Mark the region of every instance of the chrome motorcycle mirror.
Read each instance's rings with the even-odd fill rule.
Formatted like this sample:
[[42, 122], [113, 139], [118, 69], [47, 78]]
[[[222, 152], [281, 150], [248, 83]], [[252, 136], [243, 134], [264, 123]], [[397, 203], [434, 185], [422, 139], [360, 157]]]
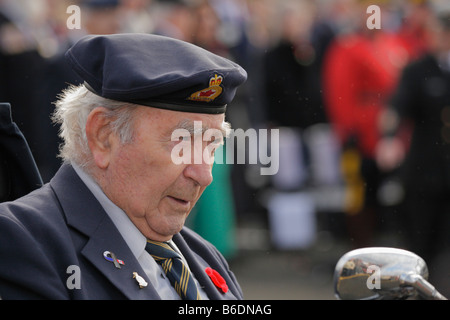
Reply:
[[424, 260], [416, 254], [402, 249], [377, 247], [352, 250], [341, 257], [336, 266], [334, 276], [334, 284], [335, 294], [338, 299], [349, 300], [399, 299], [404, 299], [416, 296], [418, 295], [425, 299], [447, 300], [431, 284], [427, 282], [428, 276], [428, 269]]

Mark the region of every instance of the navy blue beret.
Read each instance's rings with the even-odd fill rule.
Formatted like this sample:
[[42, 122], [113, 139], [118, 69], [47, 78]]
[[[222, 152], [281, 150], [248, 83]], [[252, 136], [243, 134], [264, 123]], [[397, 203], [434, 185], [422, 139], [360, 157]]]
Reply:
[[94, 35], [85, 36], [66, 52], [66, 57], [69, 63], [75, 71], [85, 82], [85, 86], [94, 93], [105, 98], [159, 108], [188, 112], [217, 114], [225, 112], [227, 104], [231, 102], [235, 95], [237, 87], [243, 83], [247, 77], [246, 71], [235, 63], [192, 44], [175, 39], [157, 35], [135, 34]]

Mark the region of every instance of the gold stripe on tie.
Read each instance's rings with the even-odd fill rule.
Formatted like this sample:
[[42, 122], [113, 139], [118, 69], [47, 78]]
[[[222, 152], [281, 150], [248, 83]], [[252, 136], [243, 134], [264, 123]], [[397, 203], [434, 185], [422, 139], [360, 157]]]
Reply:
[[148, 242], [161, 247], [168, 250], [175, 251], [167, 244], [162, 242], [158, 242], [150, 240], [147, 240], [147, 242]]
[[188, 278], [187, 278], [189, 275], [185, 266], [183, 265], [182, 269], [182, 273], [180, 281], [182, 293], [186, 294], [187, 285], [188, 281]]
[[146, 249], [161, 266], [164, 272], [167, 276], [175, 290], [179, 294], [182, 299], [194, 299], [201, 300], [201, 297], [195, 282], [190, 273], [189, 269], [184, 264], [181, 257], [169, 244], [150, 240], [147, 240], [147, 244]]

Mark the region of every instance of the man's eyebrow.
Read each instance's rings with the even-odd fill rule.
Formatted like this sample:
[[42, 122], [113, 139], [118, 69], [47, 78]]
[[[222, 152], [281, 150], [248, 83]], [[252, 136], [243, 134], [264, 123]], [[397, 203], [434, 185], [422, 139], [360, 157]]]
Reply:
[[[199, 134], [203, 134], [204, 132], [212, 128], [202, 124], [202, 126], [203, 127], [199, 128], [194, 125], [194, 121], [187, 119], [183, 119], [174, 127], [173, 131], [177, 129], [184, 129], [188, 131], [191, 135]], [[231, 127], [230, 123], [224, 121], [220, 129], [218, 128], [214, 128], [212, 129], [221, 131], [223, 137], [226, 138], [229, 134], [230, 129], [231, 131]]]

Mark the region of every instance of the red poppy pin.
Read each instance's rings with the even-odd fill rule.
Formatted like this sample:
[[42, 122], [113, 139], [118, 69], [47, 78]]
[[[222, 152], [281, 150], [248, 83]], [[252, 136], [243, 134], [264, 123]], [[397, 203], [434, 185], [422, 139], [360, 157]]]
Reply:
[[228, 291], [228, 287], [223, 277], [215, 270], [209, 267], [205, 269], [205, 271], [215, 285], [217, 287], [222, 290], [223, 293], [226, 293]]

